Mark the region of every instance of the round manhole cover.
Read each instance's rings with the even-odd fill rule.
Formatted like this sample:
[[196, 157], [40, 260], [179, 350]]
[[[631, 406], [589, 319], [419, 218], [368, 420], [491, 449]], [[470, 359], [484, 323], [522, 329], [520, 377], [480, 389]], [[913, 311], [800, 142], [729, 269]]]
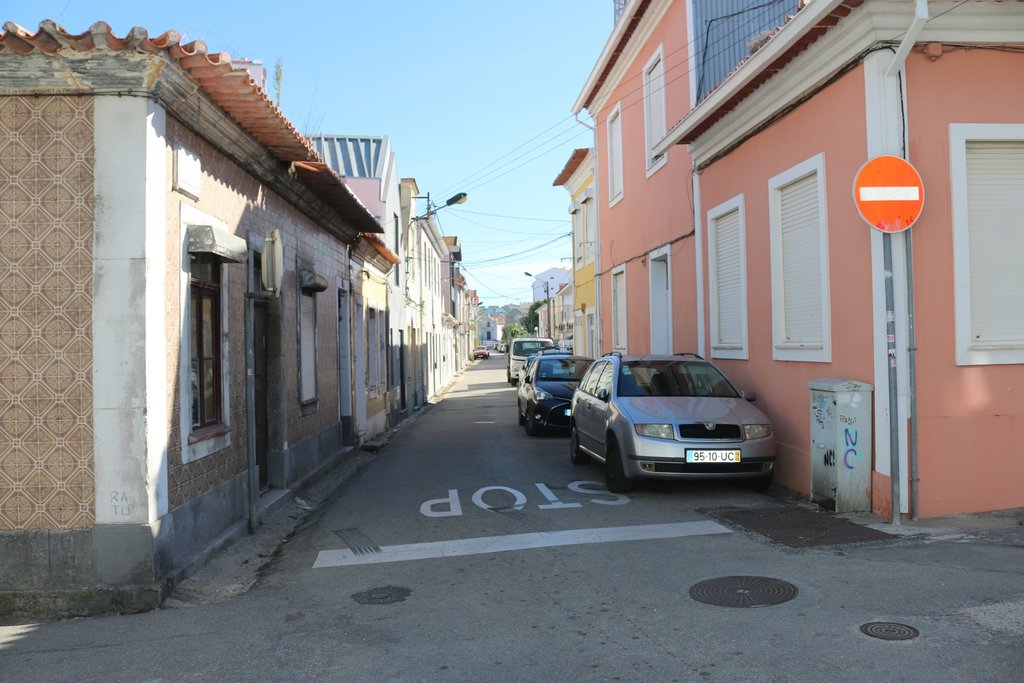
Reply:
[[411, 593], [411, 590], [405, 588], [393, 586], [384, 586], [375, 588], [351, 595], [352, 599], [357, 603], [363, 605], [386, 605], [393, 604], [404, 601]]
[[914, 639], [920, 635], [918, 630], [908, 625], [891, 622], [872, 622], [862, 625], [860, 628], [861, 632], [871, 637], [884, 640], [897, 641]]
[[777, 605], [793, 599], [798, 595], [798, 589], [788, 582], [768, 577], [746, 576], [731, 576], [706, 580], [692, 586], [689, 591], [690, 598], [706, 604], [725, 607], [738, 607], [745, 608]]

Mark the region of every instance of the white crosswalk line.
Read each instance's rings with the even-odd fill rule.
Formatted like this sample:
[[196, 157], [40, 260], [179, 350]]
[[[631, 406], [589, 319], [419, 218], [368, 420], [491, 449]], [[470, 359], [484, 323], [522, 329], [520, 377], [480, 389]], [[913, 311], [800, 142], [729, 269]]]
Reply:
[[357, 554], [349, 549], [328, 550], [319, 552], [313, 568], [320, 568], [385, 563], [414, 560], [444, 558], [551, 547], [627, 541], [648, 540], [732, 533], [729, 529], [713, 521], [701, 521], [589, 529], [531, 533], [390, 546], [382, 546], [379, 553]]

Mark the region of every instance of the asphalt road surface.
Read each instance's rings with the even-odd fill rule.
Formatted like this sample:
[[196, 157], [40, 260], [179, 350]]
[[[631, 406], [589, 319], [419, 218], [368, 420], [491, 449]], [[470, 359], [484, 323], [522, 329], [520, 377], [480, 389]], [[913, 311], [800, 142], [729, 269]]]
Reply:
[[725, 521], [716, 511], [794, 506], [792, 502], [727, 484], [645, 484], [627, 496], [605, 492], [599, 465], [572, 466], [565, 433], [528, 437], [516, 421], [514, 389], [506, 384], [502, 354], [472, 365], [441, 401], [391, 436], [390, 444], [353, 473], [281, 548], [249, 589], [227, 599], [142, 614], [0, 627], [0, 681], [879, 681], [1017, 681], [1024, 670], [1024, 554], [1018, 543], [967, 536], [907, 533], [871, 542], [794, 548]]

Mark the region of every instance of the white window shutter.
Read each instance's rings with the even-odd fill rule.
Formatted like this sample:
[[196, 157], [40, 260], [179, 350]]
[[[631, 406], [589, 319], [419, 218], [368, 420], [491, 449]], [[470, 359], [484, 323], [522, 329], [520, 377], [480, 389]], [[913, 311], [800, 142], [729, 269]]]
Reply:
[[812, 174], [781, 188], [778, 194], [781, 229], [781, 236], [784, 337], [781, 341], [786, 344], [820, 347], [823, 340], [822, 317], [822, 292], [820, 254], [820, 224], [817, 174]]
[[300, 297], [300, 328], [301, 400], [306, 401], [316, 399], [316, 362], [315, 339], [315, 299], [313, 295], [302, 293]]
[[971, 344], [1024, 344], [1024, 231], [1019, 228], [1021, 218], [1024, 214], [1024, 141], [973, 141], [967, 143], [967, 196], [969, 225], [971, 334]]
[[622, 140], [621, 117], [621, 112], [617, 109], [608, 120], [608, 136], [609, 152], [608, 157], [609, 171], [609, 200], [613, 201], [623, 194]]
[[625, 272], [613, 273], [613, 344], [616, 349], [622, 349], [626, 347], [627, 327], [625, 284]]
[[716, 317], [716, 335], [714, 345], [731, 347], [743, 345], [742, 304], [742, 294], [743, 280], [740, 239], [741, 235], [739, 210], [735, 209], [715, 219], [714, 224], [715, 267], [716, 309], [713, 313]]
[[658, 158], [653, 154], [653, 147], [665, 136], [665, 105], [663, 60], [659, 54], [649, 63], [644, 74], [646, 127], [647, 147], [647, 161], [650, 168]]

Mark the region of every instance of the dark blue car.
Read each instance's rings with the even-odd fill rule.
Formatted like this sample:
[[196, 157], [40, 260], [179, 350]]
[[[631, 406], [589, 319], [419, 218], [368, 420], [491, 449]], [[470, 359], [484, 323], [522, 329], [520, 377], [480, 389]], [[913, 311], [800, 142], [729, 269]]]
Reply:
[[518, 420], [520, 425], [525, 425], [527, 433], [533, 437], [546, 428], [568, 429], [572, 396], [578, 383], [593, 361], [590, 357], [567, 355], [549, 355], [545, 353], [537, 356], [530, 365], [520, 384], [517, 401]]

